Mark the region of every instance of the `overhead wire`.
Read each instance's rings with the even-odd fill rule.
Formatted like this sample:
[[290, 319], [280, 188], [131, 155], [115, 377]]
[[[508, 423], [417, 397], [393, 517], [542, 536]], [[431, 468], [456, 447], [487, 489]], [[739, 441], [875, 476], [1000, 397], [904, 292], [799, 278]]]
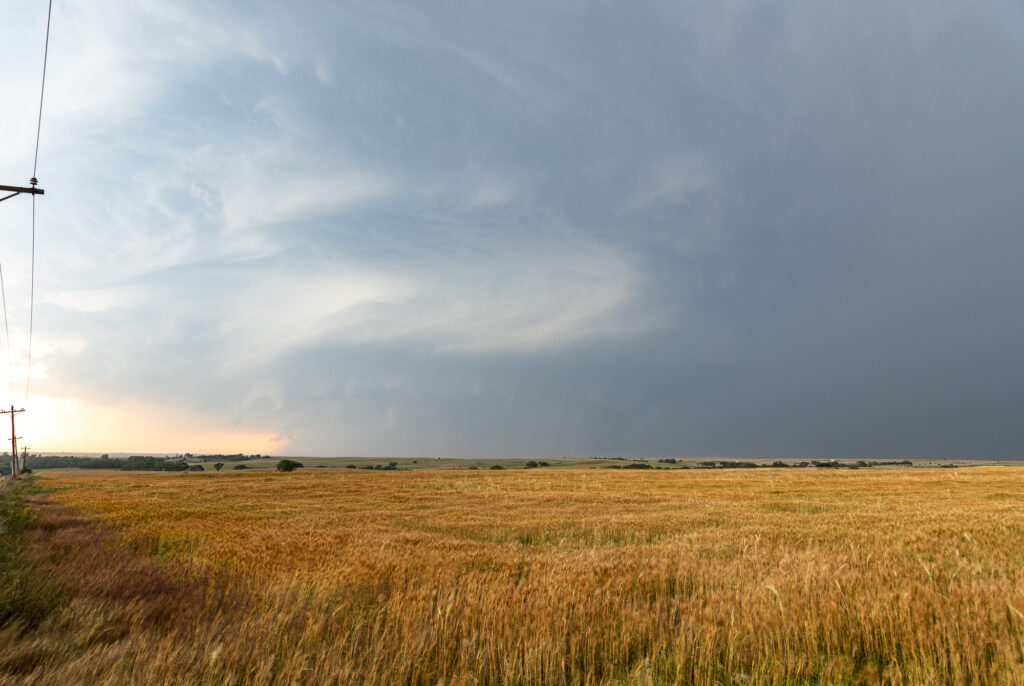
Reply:
[[[34, 281], [36, 238], [36, 197], [34, 193], [31, 200], [32, 204], [32, 217], [30, 271], [30, 298], [29, 321], [25, 398], [26, 403], [28, 401], [32, 374], [32, 356], [34, 321]], [[31, 182], [33, 186], [37, 183], [37, 173], [41, 127], [45, 88], [49, 38], [52, 13], [52, 0], [49, 0], [44, 48], [43, 64], [37, 122], [37, 131]]]
[[[32, 196], [31, 221], [30, 293], [29, 314], [29, 326], [25, 396], [27, 402], [30, 389], [32, 349], [34, 325], [34, 296], [36, 237], [36, 221], [35, 192]], [[35, 141], [32, 176], [29, 184], [34, 188], [38, 183], [37, 176], [42, 116], [45, 92], [46, 70], [48, 59], [48, 48], [52, 14], [53, 0], [49, 0], [48, 6], [42, 72], [37, 123], [37, 132]], [[3, 277], [2, 266], [0, 264], [0, 303], [2, 307], [7, 353], [9, 395], [12, 411], [14, 406], [14, 391], [13, 356], [9, 325], [9, 319], [6, 302], [6, 290]]]
[[43, 105], [43, 100], [45, 89], [46, 69], [48, 54], [48, 45], [52, 12], [52, 0], [49, 0], [44, 48], [43, 64], [37, 123], [37, 131], [32, 178], [35, 179], [37, 169]]
[[36, 235], [36, 213], [35, 209], [36, 201], [35, 194], [31, 198], [32, 208], [31, 254], [30, 261], [31, 265], [30, 272], [30, 298], [28, 339], [27, 358], [26, 379], [24, 399], [27, 404], [29, 397], [30, 385], [32, 374], [32, 346], [34, 322], [34, 277], [35, 257]]
[[14, 404], [13, 387], [14, 387], [13, 378], [12, 349], [8, 323], [8, 319], [2, 264], [0, 264], [0, 302], [2, 302], [7, 353], [8, 369], [8, 383], [11, 407], [13, 408]]

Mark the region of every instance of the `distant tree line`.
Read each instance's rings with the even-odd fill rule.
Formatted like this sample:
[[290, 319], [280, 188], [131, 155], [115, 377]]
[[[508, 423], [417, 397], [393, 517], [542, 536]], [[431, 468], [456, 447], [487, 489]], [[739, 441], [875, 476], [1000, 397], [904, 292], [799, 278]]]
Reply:
[[205, 462], [211, 461], [226, 462], [238, 462], [256, 459], [260, 459], [265, 456], [257, 454], [253, 455], [235, 454], [225, 455], [227, 454], [198, 454], [186, 453], [178, 457]]
[[912, 466], [912, 462], [909, 460], [869, 461], [859, 460], [855, 462], [841, 462], [834, 460], [813, 460], [811, 461], [802, 461], [798, 463], [785, 463], [781, 461], [777, 461], [765, 466], [778, 467], [810, 467], [840, 469], [850, 469], [869, 468], [879, 466]]
[[[33, 455], [28, 458], [28, 466], [32, 469], [99, 469], [129, 471], [186, 471], [188, 467], [184, 460], [146, 456], [132, 456], [125, 458], [111, 458], [106, 455], [100, 458], [88, 458], [68, 456], [55, 456]], [[7, 475], [10, 471], [9, 466], [0, 465], [0, 473]]]
[[[360, 467], [360, 469], [393, 471], [398, 469], [398, 461], [390, 461], [386, 464], [367, 464]], [[345, 467], [351, 469], [355, 469], [358, 467], [353, 464], [349, 464]]]
[[[795, 462], [786, 462], [779, 460], [769, 463], [758, 463], [750, 461], [730, 460], [702, 460], [697, 462], [697, 469], [740, 469], [763, 468], [805, 468], [854, 469], [868, 468], [880, 466], [899, 466], [910, 467], [913, 463], [909, 460], [868, 461], [860, 460], [853, 462], [840, 462], [836, 460], [815, 460]], [[624, 465], [609, 465], [604, 469], [663, 469], [637, 458], [633, 458]], [[672, 458], [660, 458], [657, 463], [677, 464], [679, 460]], [[691, 468], [684, 464], [681, 468]], [[623, 458], [608, 458], [612, 459], [625, 459]]]

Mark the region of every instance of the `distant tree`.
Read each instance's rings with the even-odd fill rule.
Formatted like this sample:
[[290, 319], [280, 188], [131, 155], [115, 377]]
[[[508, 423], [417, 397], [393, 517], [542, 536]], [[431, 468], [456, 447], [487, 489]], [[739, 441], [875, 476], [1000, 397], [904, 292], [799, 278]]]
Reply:
[[182, 460], [170, 460], [149, 456], [132, 456], [122, 460], [117, 459], [105, 460], [92, 460], [93, 464], [88, 466], [95, 468], [118, 468], [124, 471], [186, 471], [191, 467]]
[[193, 472], [200, 472], [204, 471], [204, 467], [200, 464], [194, 464], [194, 465], [189, 466], [188, 471]]
[[243, 464], [237, 464], [239, 465], [235, 465], [233, 469], [236, 470], [244, 470], [249, 468], [247, 465]]
[[504, 469], [502, 465], [498, 464], [495, 464], [490, 467], [491, 470], [500, 470]]
[[281, 459], [276, 466], [276, 470], [280, 472], [291, 472], [303, 467], [301, 463], [294, 460], [286, 459]]
[[529, 460], [524, 467], [529, 468], [535, 468], [539, 467], [539, 463], [537, 461], [533, 460]]
[[218, 462], [213, 465], [213, 466], [215, 470], [219, 472], [224, 467], [224, 463], [222, 462]]

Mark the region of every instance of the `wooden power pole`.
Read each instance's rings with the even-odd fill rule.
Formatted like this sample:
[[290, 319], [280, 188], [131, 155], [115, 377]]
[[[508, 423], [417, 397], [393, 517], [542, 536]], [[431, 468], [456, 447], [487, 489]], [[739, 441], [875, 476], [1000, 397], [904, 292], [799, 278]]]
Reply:
[[10, 439], [12, 444], [11, 463], [12, 472], [11, 477], [12, 480], [18, 478], [18, 460], [17, 437], [15, 431], [15, 415], [25, 411], [24, 408], [16, 410], [12, 404], [10, 410], [0, 410], [0, 414], [10, 414], [11, 418], [11, 437]]

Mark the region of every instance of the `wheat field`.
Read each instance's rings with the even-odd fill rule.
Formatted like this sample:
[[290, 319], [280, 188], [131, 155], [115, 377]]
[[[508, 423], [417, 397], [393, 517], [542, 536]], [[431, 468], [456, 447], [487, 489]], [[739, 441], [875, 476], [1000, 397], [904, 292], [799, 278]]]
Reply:
[[302, 471], [289, 474], [191, 474], [55, 473], [37, 481], [54, 492], [30, 497], [39, 524], [28, 538], [34, 566], [63, 599], [33, 624], [11, 625], [0, 638], [0, 683], [617, 684], [1024, 683], [1024, 469], [980, 466], [972, 469], [836, 470], [797, 469], [632, 471], [576, 470], [389, 472]]

